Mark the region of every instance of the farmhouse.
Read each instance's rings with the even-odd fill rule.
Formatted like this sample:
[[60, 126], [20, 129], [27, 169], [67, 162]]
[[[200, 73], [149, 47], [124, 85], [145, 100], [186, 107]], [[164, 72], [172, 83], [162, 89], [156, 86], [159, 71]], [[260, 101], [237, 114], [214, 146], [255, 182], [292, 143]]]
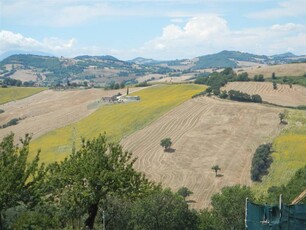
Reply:
[[140, 97], [138, 96], [122, 96], [118, 98], [119, 103], [120, 102], [124, 102], [126, 103], [128, 102], [139, 101], [140, 99]]
[[120, 93], [117, 94], [109, 97], [102, 97], [102, 99], [104, 102], [111, 103], [120, 102], [119, 99], [122, 94]]

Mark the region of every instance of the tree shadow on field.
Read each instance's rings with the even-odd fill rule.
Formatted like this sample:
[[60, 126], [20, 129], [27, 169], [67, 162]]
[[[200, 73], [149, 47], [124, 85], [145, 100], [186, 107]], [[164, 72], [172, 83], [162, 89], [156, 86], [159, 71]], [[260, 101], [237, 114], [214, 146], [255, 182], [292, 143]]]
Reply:
[[216, 177], [223, 177], [223, 174], [217, 174]]
[[164, 152], [173, 153], [177, 150], [173, 148], [167, 148], [169, 149], [165, 149]]

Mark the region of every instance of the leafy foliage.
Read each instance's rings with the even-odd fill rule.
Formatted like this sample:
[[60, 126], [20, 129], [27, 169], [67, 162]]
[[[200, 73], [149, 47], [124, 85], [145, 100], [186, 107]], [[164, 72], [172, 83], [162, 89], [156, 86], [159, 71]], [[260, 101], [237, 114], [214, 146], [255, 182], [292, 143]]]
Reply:
[[184, 199], [189, 196], [193, 194], [192, 190], [191, 192], [187, 187], [181, 187], [177, 192], [177, 194], [183, 197]]
[[81, 149], [72, 153], [70, 157], [65, 159], [63, 162], [50, 164], [48, 168], [49, 172], [47, 178], [47, 191], [51, 193], [49, 200], [55, 203], [60, 196], [59, 205], [67, 208], [70, 212], [70, 217], [79, 216], [87, 211], [88, 215], [85, 225], [92, 229], [94, 225], [95, 219], [99, 208], [103, 203], [107, 195], [112, 194], [119, 196], [133, 198], [141, 196], [148, 190], [152, 188], [153, 184], [148, 181], [142, 174], [135, 171], [133, 165], [136, 159], [133, 159], [131, 153], [123, 151], [120, 145], [107, 142], [105, 135], [101, 135], [93, 140], [83, 140]]
[[0, 125], [0, 129], [3, 128], [9, 127], [10, 126], [17, 125], [19, 120], [22, 120], [19, 118], [14, 118], [12, 119], [8, 122], [5, 124], [1, 126]]
[[218, 166], [220, 165], [214, 165], [211, 169], [215, 171], [216, 177], [218, 175], [218, 171], [219, 171], [222, 169]]
[[273, 160], [272, 161], [271, 151], [272, 153], [271, 147], [272, 149], [272, 145], [270, 142], [269, 144], [265, 144], [261, 145], [257, 148], [252, 160], [251, 175], [251, 179], [254, 181], [261, 181], [262, 176], [267, 174], [268, 172], [268, 170]]
[[239, 101], [244, 102], [250, 102], [261, 103], [262, 101], [262, 100], [261, 96], [257, 94], [253, 95], [249, 95], [249, 94], [234, 90], [230, 90], [229, 92], [228, 90], [228, 95], [231, 100]]
[[2, 223], [1, 219], [4, 212], [9, 208], [17, 206], [21, 203], [25, 204], [29, 206], [34, 206], [40, 200], [40, 196], [37, 192], [41, 184], [44, 173], [44, 165], [38, 166], [39, 157], [39, 153], [37, 153], [33, 161], [28, 163], [27, 159], [29, 152], [29, 145], [31, 138], [28, 134], [24, 139], [19, 141], [23, 144], [19, 147], [18, 145], [14, 145], [14, 135], [10, 134], [4, 138], [0, 144], [0, 214], [0, 227], [2, 230]]
[[195, 212], [188, 209], [188, 205], [183, 199], [182, 197], [177, 194], [173, 194], [171, 191], [166, 189], [166, 190], [154, 192], [143, 199], [138, 200], [135, 204], [133, 208], [133, 212], [132, 217], [136, 223], [134, 229], [196, 229], [198, 222], [197, 216]]
[[257, 75], [255, 75], [253, 79], [255, 81], [260, 82], [264, 82], [265, 80], [263, 75], [261, 74]]
[[[277, 186], [273, 186], [269, 188], [268, 193], [269, 193], [268, 200], [270, 202], [274, 202], [275, 204], [278, 200], [279, 195], [282, 194], [283, 200], [284, 203], [289, 204], [301, 193], [306, 189], [306, 166], [297, 171], [295, 174], [289, 181], [286, 185]], [[305, 204], [306, 200], [306, 198], [305, 198], [300, 202]]]
[[172, 143], [171, 138], [165, 138], [161, 140], [160, 144], [163, 148], [164, 146], [165, 151], [166, 151], [171, 147]]
[[252, 201], [254, 197], [249, 187], [237, 185], [234, 186], [222, 188], [221, 192], [213, 195], [211, 201], [212, 208], [210, 211], [206, 209], [200, 212], [200, 229], [215, 230], [231, 229], [244, 230], [245, 228], [244, 217], [245, 219], [245, 199], [248, 198]]

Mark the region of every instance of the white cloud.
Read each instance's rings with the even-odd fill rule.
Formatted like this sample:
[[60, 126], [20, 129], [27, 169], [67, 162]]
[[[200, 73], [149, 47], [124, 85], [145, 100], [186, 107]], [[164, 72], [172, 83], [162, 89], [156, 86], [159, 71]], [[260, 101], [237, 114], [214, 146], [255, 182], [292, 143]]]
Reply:
[[204, 16], [191, 18], [185, 25], [181, 27], [177, 25], [171, 24], [163, 28], [161, 35], [148, 42], [142, 47], [134, 52], [147, 57], [166, 59], [193, 57], [205, 54], [218, 52], [225, 49], [230, 50], [236, 50], [260, 54], [272, 54], [291, 51], [297, 54], [306, 54], [306, 26], [299, 24], [289, 23], [272, 25], [268, 27], [262, 27], [239, 30], [231, 30], [227, 25], [227, 21], [223, 18], [217, 15], [202, 15]]
[[50, 38], [44, 38], [43, 41], [39, 41], [35, 39], [28, 37], [23, 36], [22, 34], [4, 30], [0, 30], [0, 53], [4, 53], [4, 52], [12, 50], [33, 51], [40, 51], [57, 53], [62, 52], [68, 52], [74, 48], [76, 44], [76, 40], [74, 39], [73, 38], [67, 41], [59, 39], [54, 37]]

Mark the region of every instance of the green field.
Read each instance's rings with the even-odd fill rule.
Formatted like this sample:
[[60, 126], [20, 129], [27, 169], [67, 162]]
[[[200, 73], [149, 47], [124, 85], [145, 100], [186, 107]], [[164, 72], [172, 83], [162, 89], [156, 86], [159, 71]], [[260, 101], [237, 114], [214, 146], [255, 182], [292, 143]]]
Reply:
[[187, 100], [191, 98], [191, 96], [204, 90], [206, 86], [195, 85], [191, 84], [185, 85], [179, 84], [181, 85], [159, 85], [134, 93], [134, 95], [140, 96], [141, 100], [138, 102], [133, 102], [125, 104], [117, 104], [104, 106], [89, 116], [78, 122], [50, 132], [43, 136], [35, 140], [31, 144], [32, 156], [33, 158], [33, 151], [41, 148], [42, 151], [40, 155], [42, 161], [47, 163], [62, 160], [71, 152], [73, 142], [80, 143], [81, 137], [90, 138], [94, 137], [101, 133], [105, 132], [110, 139], [114, 141], [119, 141], [124, 137], [144, 127], [171, 109]]
[[44, 90], [46, 90], [46, 88], [27, 87], [9, 87], [7, 88], [0, 88], [0, 104], [3, 104], [12, 101], [17, 100], [28, 97], [32, 95], [40, 92]]
[[278, 137], [274, 139], [273, 144], [273, 149], [276, 151], [272, 154], [273, 158], [273, 162], [269, 170], [269, 174], [263, 178], [263, 182], [254, 184], [254, 190], [261, 194], [265, 194], [268, 188], [272, 186], [278, 186], [284, 184], [286, 184], [295, 173], [298, 169], [306, 165], [306, 111], [291, 110], [286, 111], [286, 119], [289, 123]]

